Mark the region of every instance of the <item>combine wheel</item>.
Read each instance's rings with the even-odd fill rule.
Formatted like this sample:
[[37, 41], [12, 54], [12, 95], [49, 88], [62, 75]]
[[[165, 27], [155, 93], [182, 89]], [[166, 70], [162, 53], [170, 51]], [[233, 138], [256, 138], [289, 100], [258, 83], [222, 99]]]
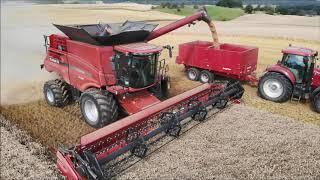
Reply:
[[320, 92], [316, 95], [315, 95], [312, 101], [313, 101], [313, 105], [316, 112], [320, 113]]
[[70, 97], [70, 93], [67, 87], [68, 86], [67, 83], [59, 79], [55, 79], [57, 80], [52, 80], [45, 82], [43, 89], [43, 92], [47, 103], [52, 106], [61, 107], [66, 105], [69, 101]]
[[198, 80], [200, 75], [200, 71], [196, 68], [189, 68], [187, 71], [187, 75], [188, 79], [192, 80], [193, 81], [197, 81]]
[[118, 106], [116, 101], [112, 94], [106, 91], [104, 91], [96, 89], [92, 89], [83, 93], [80, 98], [80, 109], [85, 121], [91, 126], [95, 128], [100, 128], [117, 120], [118, 114]]
[[213, 82], [214, 78], [213, 72], [212, 74], [210, 71], [204, 70], [203, 71], [202, 70], [200, 74], [200, 78], [199, 78], [201, 83], [209, 83]]
[[287, 101], [290, 97], [292, 93], [293, 89], [291, 82], [283, 75], [275, 72], [271, 72], [267, 73], [261, 78], [259, 82], [258, 89], [260, 96], [265, 99], [275, 102], [283, 102]]

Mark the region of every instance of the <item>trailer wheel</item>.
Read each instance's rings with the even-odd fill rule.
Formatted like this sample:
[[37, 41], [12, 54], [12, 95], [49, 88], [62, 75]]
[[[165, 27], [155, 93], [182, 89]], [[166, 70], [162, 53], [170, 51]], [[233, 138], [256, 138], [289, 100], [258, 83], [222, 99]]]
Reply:
[[199, 79], [200, 71], [196, 68], [189, 68], [187, 71], [187, 75], [188, 79], [192, 80], [193, 81], [197, 81]]
[[293, 90], [293, 87], [290, 81], [283, 75], [279, 73], [273, 72], [267, 72], [260, 80], [258, 86], [258, 91], [261, 97], [267, 100], [269, 100], [275, 102], [284, 102], [288, 100], [292, 94]]
[[82, 94], [80, 98], [80, 109], [83, 117], [86, 122], [87, 123], [91, 126], [95, 128], [100, 128], [117, 120], [118, 116], [118, 106], [116, 101], [112, 94], [106, 91], [104, 91], [96, 89], [90, 89]]
[[204, 70], [202, 71], [201, 71], [200, 75], [200, 79], [199, 77], [201, 83], [212, 83], [214, 78], [213, 72], [212, 74], [210, 71]]
[[49, 105], [57, 107], [62, 107], [68, 104], [68, 103], [70, 99], [70, 92], [68, 89], [68, 84], [65, 82], [59, 79], [55, 79], [57, 80], [52, 80], [45, 82], [43, 89], [43, 91], [45, 98], [46, 101]]
[[312, 99], [314, 110], [319, 113], [320, 113], [320, 91], [318, 94], [314, 96], [313, 101]]

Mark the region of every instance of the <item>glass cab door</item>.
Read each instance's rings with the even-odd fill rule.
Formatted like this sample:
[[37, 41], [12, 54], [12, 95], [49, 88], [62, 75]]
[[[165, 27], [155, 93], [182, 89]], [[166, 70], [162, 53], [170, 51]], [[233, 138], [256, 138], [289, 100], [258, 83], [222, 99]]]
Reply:
[[305, 56], [296, 55], [292, 54], [284, 54], [282, 61], [282, 64], [290, 69], [290, 71], [294, 74], [297, 83], [302, 83], [305, 78], [306, 80], [306, 76], [308, 75], [308, 70], [310, 66], [310, 61], [309, 57]]
[[119, 53], [115, 55], [115, 68], [117, 76], [118, 82], [118, 84], [126, 87], [137, 88], [143, 88], [151, 85], [155, 82], [157, 68], [156, 70], [158, 55], [159, 54], [142, 55], [130, 55], [126, 56], [125, 54]]

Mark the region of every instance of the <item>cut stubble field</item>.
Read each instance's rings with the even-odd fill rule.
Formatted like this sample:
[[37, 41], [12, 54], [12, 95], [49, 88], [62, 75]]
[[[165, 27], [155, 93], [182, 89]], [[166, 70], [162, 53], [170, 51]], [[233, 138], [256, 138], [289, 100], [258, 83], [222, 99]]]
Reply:
[[[139, 164], [120, 178], [140, 177], [140, 173], [136, 174], [132, 171], [145, 172], [141, 177], [154, 178], [158, 175], [169, 178], [175, 175], [163, 173], [170, 170], [164, 168], [160, 170], [148, 164], [155, 160], [168, 159], [173, 158], [183, 160], [179, 163], [187, 163], [179, 152], [183, 149], [202, 147], [208, 151], [217, 151], [216, 147], [207, 147], [206, 143], [218, 144], [224, 141], [231, 141], [229, 145], [222, 147], [220, 154], [214, 154], [209, 158], [213, 161], [220, 159], [216, 164], [211, 164], [199, 153], [200, 161], [195, 160], [193, 165], [189, 164], [184, 170], [190, 170], [190, 172], [185, 172], [176, 164], [169, 165], [164, 161], [162, 166], [175, 169], [176, 174], [181, 174], [180, 178], [189, 177], [201, 178], [211, 176], [205, 173], [210, 170], [199, 166], [215, 168], [211, 172], [217, 172], [223, 169], [231, 167], [230, 171], [214, 175], [221, 178], [236, 177], [242, 178], [251, 177], [272, 177], [272, 172], [277, 170], [285, 171], [286, 162], [276, 162], [271, 156], [279, 157], [284, 161], [288, 161], [291, 168], [288, 172], [298, 177], [311, 177], [315, 175], [319, 176], [319, 168], [320, 160], [313, 157], [320, 157], [316, 142], [319, 138], [320, 115], [311, 110], [308, 103], [294, 103], [290, 102], [279, 104], [266, 101], [258, 97], [256, 88], [244, 85], [246, 91], [242, 103], [259, 109], [243, 106], [238, 106], [224, 112], [213, 121], [208, 124], [203, 124], [192, 134], [183, 136], [176, 146], [172, 145], [164, 149], [170, 154], [161, 152], [159, 156], [153, 156]], [[77, 144], [81, 136], [95, 130], [84, 123], [80, 114], [78, 104], [69, 105], [63, 109], [50, 107], [45, 103], [42, 97], [42, 85], [45, 80], [54, 77], [34, 68], [42, 63], [44, 53], [38, 49], [31, 52], [20, 51], [26, 48], [26, 42], [13, 46], [9, 38], [1, 39], [5, 46], [1, 47], [5, 55], [1, 57], [1, 63], [8, 67], [11, 62], [19, 64], [21, 60], [30, 62], [23, 66], [16, 66], [17, 70], [24, 73], [11, 77], [10, 72], [6, 70], [1, 83], [6, 82], [5, 86], [1, 85], [1, 95], [6, 101], [1, 102], [1, 114], [9, 121], [27, 132], [34, 139], [49, 148], [55, 148], [62, 144]], [[42, 35], [33, 29], [42, 28], [43, 33], [56, 32], [49, 23], [53, 22], [63, 24], [95, 23], [102, 19], [106, 22], [110, 21], [115, 22], [135, 18], [139, 20], [164, 19], [158, 22], [160, 27], [168, 23], [168, 19], [175, 20], [181, 17], [158, 12], [143, 12], [126, 10], [132, 6], [115, 6], [119, 9], [107, 10], [84, 10], [85, 6], [78, 5], [75, 9], [68, 6], [37, 6], [17, 9], [21, 14], [13, 13], [4, 18], [4, 29], [1, 33], [6, 35], [13, 41], [23, 38], [35, 39]], [[301, 40], [295, 38], [263, 37], [245, 35], [237, 32], [237, 27], [234, 27], [234, 34], [229, 34], [229, 25], [225, 25], [221, 22], [217, 22], [217, 26], [220, 42], [224, 42], [251, 45], [259, 47], [259, 56], [257, 73], [261, 74], [267, 65], [276, 63], [281, 56], [280, 50], [289, 44], [304, 46], [318, 50], [320, 49], [319, 41]], [[224, 164], [222, 160], [228, 156], [240, 157], [233, 159], [225, 161], [235, 164], [243, 160], [240, 154], [235, 153], [236, 149], [230, 149], [227, 154], [222, 153], [223, 148], [228, 148], [232, 146], [232, 137], [222, 138], [220, 132], [204, 136], [207, 142], [196, 142], [201, 138], [196, 135], [198, 131], [207, 132], [214, 127], [218, 129], [237, 133], [233, 136], [241, 136], [240, 132], [244, 131], [249, 122], [252, 126], [246, 133], [253, 133], [241, 139], [247, 145], [239, 147], [246, 150], [254, 142], [270, 137], [269, 143], [274, 139], [280, 138], [269, 150], [264, 152], [251, 161], [249, 157], [244, 157], [250, 165], [236, 171], [239, 167], [228, 164]], [[210, 33], [205, 24], [200, 22], [196, 25], [166, 35], [150, 42], [161, 46], [169, 44], [175, 47], [173, 51], [173, 57], [177, 56], [178, 44], [198, 40], [211, 41]], [[187, 80], [183, 66], [175, 64], [175, 58], [170, 58], [165, 50], [160, 57], [166, 59], [170, 67], [171, 85], [170, 96], [174, 96], [196, 86], [200, 83]], [[42, 39], [32, 42], [29, 48], [37, 49], [42, 48]], [[257, 143], [257, 149], [249, 148], [252, 154], [260, 153], [265, 145]], [[296, 148], [295, 143], [307, 143], [310, 148], [299, 146], [296, 152], [289, 148]], [[281, 146], [284, 154], [288, 152], [289, 156], [282, 156], [280, 150], [276, 150], [279, 144], [287, 144], [287, 146]], [[21, 23], [26, 26], [16, 34], [15, 28]], [[304, 168], [294, 173], [294, 163], [299, 167], [299, 162]], [[278, 177], [289, 177], [290, 174], [277, 173]], [[254, 170], [252, 175], [243, 174], [246, 170], [250, 172], [250, 168]], [[194, 176], [189, 175], [198, 169], [200, 174]], [[38, 19], [26, 25], [26, 19]], [[262, 161], [258, 161], [264, 154], [269, 156]], [[301, 159], [292, 157], [294, 154], [301, 155]], [[302, 155], [302, 151], [308, 151], [309, 156]], [[24, 79], [25, 74], [30, 74], [29, 80]], [[212, 142], [212, 139], [221, 139], [221, 142]], [[295, 26], [290, 26], [287, 31], [294, 30]], [[192, 158], [188, 150], [186, 158]], [[263, 170], [267, 170], [262, 176], [258, 176]], [[247, 21], [250, 27], [250, 20], [244, 20], [243, 24]], [[269, 130], [262, 130], [259, 134], [259, 129], [264, 128]], [[259, 163], [257, 167], [253, 169], [255, 163]], [[311, 39], [306, 32], [306, 39]], [[313, 162], [309, 169], [307, 164]], [[308, 122], [307, 126], [300, 122]], [[188, 148], [182, 145], [188, 143]], [[23, 52], [17, 55], [16, 51]], [[240, 23], [236, 19], [235, 24]], [[271, 115], [269, 113], [282, 115]], [[3, 73], [3, 66], [0, 71]], [[219, 161], [222, 165], [217, 165]], [[196, 153], [202, 150], [196, 150]]]

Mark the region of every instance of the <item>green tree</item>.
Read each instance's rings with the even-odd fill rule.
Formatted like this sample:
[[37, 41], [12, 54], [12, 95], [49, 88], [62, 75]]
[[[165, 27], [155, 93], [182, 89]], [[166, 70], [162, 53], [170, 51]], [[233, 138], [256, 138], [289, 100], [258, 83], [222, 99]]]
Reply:
[[272, 15], [275, 13], [275, 9], [271, 6], [265, 6], [264, 8], [264, 12], [267, 14]]
[[253, 12], [253, 6], [249, 4], [249, 5], [246, 6], [244, 10], [246, 12], [244, 13], [252, 14]]
[[199, 9], [199, 6], [198, 5], [194, 5], [193, 8], [195, 9]]
[[179, 8], [178, 7], [178, 5], [174, 3], [173, 5], [172, 3], [170, 8], [175, 9]]
[[259, 3], [254, 9], [254, 11], [261, 11], [261, 7]]
[[275, 8], [275, 12], [283, 15], [287, 15], [289, 12], [288, 13], [288, 8], [282, 6], [278, 6]]
[[242, 0], [221, 0], [215, 5], [219, 6], [233, 8], [238, 7], [242, 8]]

